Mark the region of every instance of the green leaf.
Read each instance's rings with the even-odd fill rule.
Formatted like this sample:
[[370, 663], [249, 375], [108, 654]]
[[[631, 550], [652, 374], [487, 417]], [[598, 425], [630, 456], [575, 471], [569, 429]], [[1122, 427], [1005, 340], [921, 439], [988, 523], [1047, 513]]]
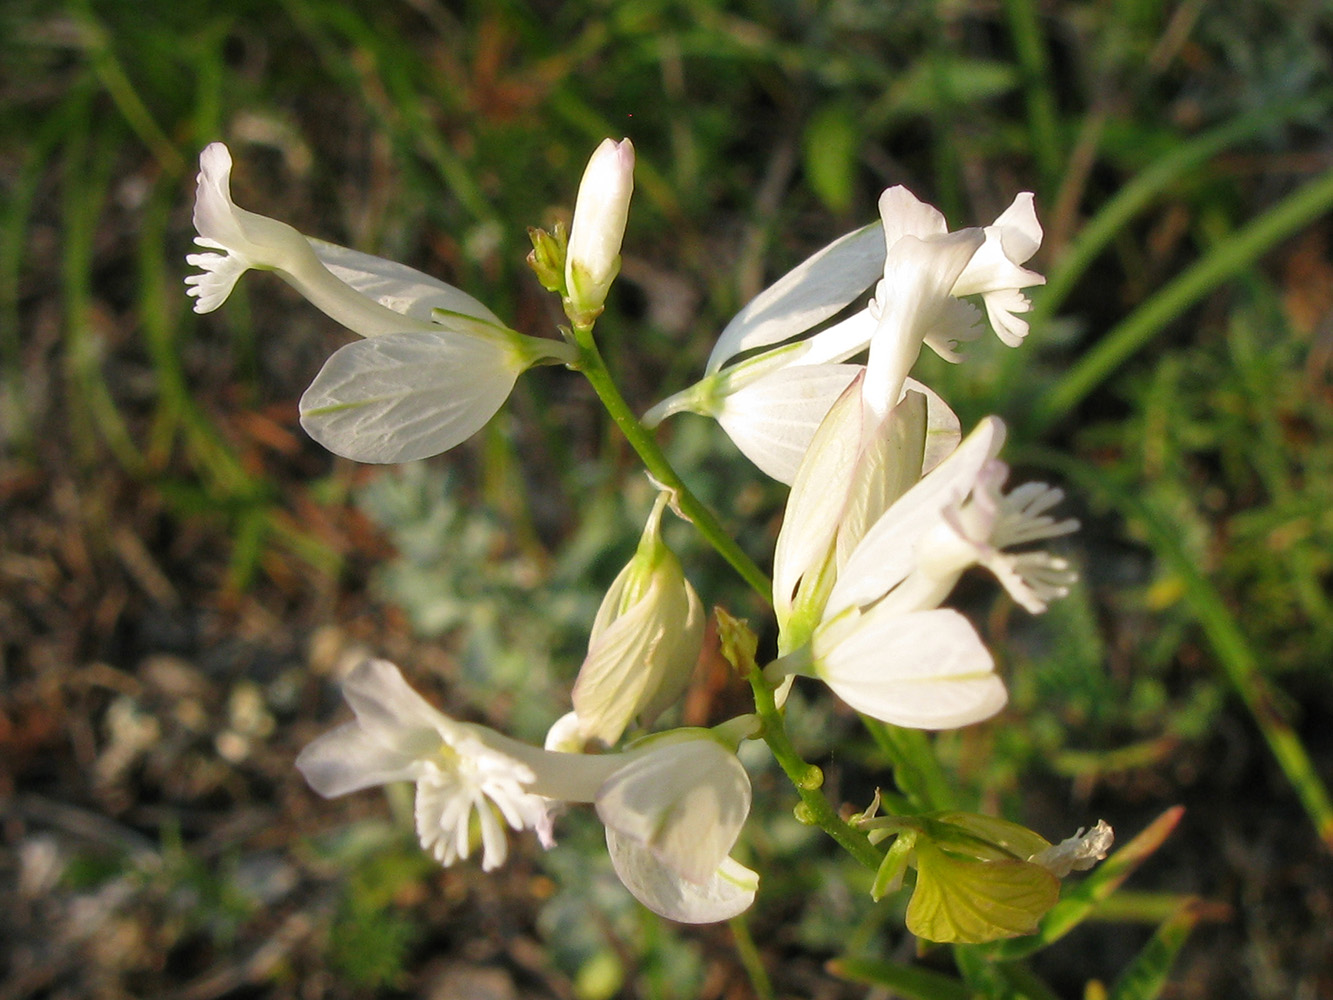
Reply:
[[1058, 902], [1060, 881], [1041, 867], [1019, 860], [983, 861], [957, 857], [922, 837], [916, 848], [917, 885], [907, 911], [906, 926], [918, 938], [944, 943], [979, 943], [1034, 933], [1039, 919]]
[[1173, 915], [1162, 923], [1154, 935], [1117, 980], [1107, 1000], [1154, 1000], [1161, 994], [1174, 961], [1185, 941], [1200, 918], [1201, 912], [1195, 899], [1186, 903]]
[[806, 177], [813, 191], [830, 211], [842, 214], [850, 209], [853, 195], [860, 130], [855, 116], [849, 107], [834, 103], [816, 111], [809, 122], [804, 137], [804, 166]]
[[868, 959], [840, 958], [829, 962], [828, 969], [835, 975], [852, 981], [881, 986], [908, 1000], [970, 1000], [974, 993], [956, 979], [934, 972], [889, 961]]

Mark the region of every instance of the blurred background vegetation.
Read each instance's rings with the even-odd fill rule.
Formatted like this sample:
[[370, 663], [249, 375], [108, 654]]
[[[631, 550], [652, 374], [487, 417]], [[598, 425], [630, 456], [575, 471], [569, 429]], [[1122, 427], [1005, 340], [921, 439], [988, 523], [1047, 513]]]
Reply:
[[[970, 804], [1026, 822], [1054, 841], [1103, 817], [1126, 839], [1176, 803], [1186, 813], [1167, 844], [1084, 926], [1035, 960], [1058, 997], [1101, 997], [1165, 918], [1191, 927], [1162, 996], [1302, 998], [1333, 995], [1333, 814], [1322, 782], [1333, 760], [1333, 248], [1333, 11], [1321, 0], [1046, 2], [1031, 0], [489, 0], [230, 0], [218, 2], [4, 0], [0, 5], [0, 817], [0, 997], [706, 998], [891, 996], [874, 963], [914, 960], [898, 898], [871, 905], [867, 876], [790, 816], [794, 798], [760, 752], [749, 760], [758, 793], [744, 848], [765, 882], [744, 927], [677, 928], [638, 909], [610, 874], [595, 821], [568, 816], [557, 852], [522, 839], [504, 870], [438, 869], [415, 848], [396, 794], [318, 801], [290, 765], [303, 743], [341, 718], [337, 671], [368, 652], [393, 658], [450, 712], [538, 738], [565, 701], [600, 594], [633, 545], [652, 492], [579, 379], [550, 369], [525, 376], [500, 419], [465, 447], [423, 466], [381, 471], [333, 460], [300, 433], [294, 403], [326, 355], [349, 338], [274, 279], [252, 276], [217, 314], [196, 318], [183, 293], [196, 156], [212, 139], [231, 144], [237, 202], [323, 238], [406, 262], [469, 290], [522, 331], [550, 334], [559, 315], [523, 265], [526, 227], [567, 215], [586, 155], [604, 136], [631, 136], [640, 156], [622, 280], [599, 330], [610, 365], [640, 410], [693, 379], [724, 320], [767, 281], [831, 238], [872, 219], [879, 190], [902, 182], [960, 226], [989, 222], [1019, 190], [1034, 190], [1046, 233], [1033, 333], [1019, 352], [979, 341], [966, 364], [927, 373], [968, 423], [991, 411], [1010, 423], [1013, 463], [1066, 484], [1084, 528], [1070, 546], [1085, 575], [1077, 593], [1037, 621], [967, 580], [961, 598], [994, 643], [1015, 697], [1001, 718], [937, 741]], [[681, 471], [761, 559], [770, 551], [782, 502], [706, 420], [682, 416], [662, 432]], [[831, 796], [858, 809], [890, 778], [885, 757], [839, 706], [815, 698], [795, 706], [802, 752], [825, 766]], [[761, 622], [764, 609], [683, 529], [671, 534], [705, 600]], [[713, 722], [747, 703], [722, 666], [701, 670], [683, 718]], [[1173, 957], [1181, 934], [1153, 939]]]

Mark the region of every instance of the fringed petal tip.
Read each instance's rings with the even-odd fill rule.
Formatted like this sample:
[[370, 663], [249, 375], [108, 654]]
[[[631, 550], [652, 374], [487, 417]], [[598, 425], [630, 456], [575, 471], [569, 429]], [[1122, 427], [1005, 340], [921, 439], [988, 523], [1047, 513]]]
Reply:
[[251, 267], [249, 262], [239, 255], [228, 252], [220, 243], [200, 237], [195, 241], [198, 245], [223, 252], [198, 253], [186, 255], [186, 263], [201, 270], [185, 276], [186, 294], [196, 299], [193, 309], [196, 313], [203, 314], [216, 310], [226, 301], [242, 274]]
[[193, 308], [196, 313], [202, 314], [214, 311], [226, 301], [240, 276], [254, 264], [238, 248], [244, 241], [229, 188], [232, 159], [226, 145], [214, 141], [201, 152], [192, 222], [199, 234], [195, 241], [197, 245], [213, 252], [188, 254], [187, 263], [200, 269], [200, 273], [190, 274], [184, 279], [188, 295], [196, 299]]

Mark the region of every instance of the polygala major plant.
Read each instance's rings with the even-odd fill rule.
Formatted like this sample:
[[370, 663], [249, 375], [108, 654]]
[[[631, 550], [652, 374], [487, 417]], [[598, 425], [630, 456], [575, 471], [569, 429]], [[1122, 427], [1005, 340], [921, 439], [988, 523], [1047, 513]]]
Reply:
[[[934, 731], [974, 725], [999, 713], [1008, 696], [991, 654], [967, 616], [944, 605], [965, 569], [982, 566], [1030, 613], [1065, 595], [1076, 575], [1064, 559], [1037, 547], [1078, 527], [1051, 514], [1062, 493], [1040, 482], [1005, 489], [1004, 424], [989, 416], [966, 434], [945, 400], [910, 374], [923, 347], [957, 363], [960, 347], [989, 326], [1005, 345], [1019, 348], [1028, 332], [1026, 289], [1044, 280], [1025, 266], [1043, 239], [1031, 194], [1020, 194], [992, 224], [950, 232], [941, 214], [899, 186], [881, 194], [878, 221], [830, 243], [754, 298], [721, 332], [701, 378], [637, 418], [625, 404], [596, 346], [593, 332], [615, 277], [633, 189], [634, 148], [608, 139], [594, 153], [583, 176], [569, 229], [531, 230], [530, 264], [544, 288], [559, 296], [569, 323], [556, 338], [520, 334], [469, 294], [410, 268], [302, 235], [284, 223], [238, 208], [230, 196], [231, 155], [219, 142], [202, 152], [194, 216], [200, 248], [186, 283], [198, 313], [220, 308], [246, 270], [272, 271], [361, 338], [334, 352], [301, 399], [300, 420], [311, 436], [335, 453], [363, 462], [404, 462], [445, 452], [483, 427], [505, 402], [519, 375], [536, 364], [563, 365], [587, 378], [661, 489], [636, 552], [612, 584], [596, 616], [567, 714], [553, 721], [544, 747], [530, 746], [483, 726], [456, 721], [426, 702], [390, 662], [367, 660], [343, 678], [343, 691], [355, 718], [309, 744], [295, 763], [316, 792], [332, 797], [391, 782], [415, 784], [415, 825], [422, 847], [445, 866], [479, 852], [486, 871], [505, 863], [509, 832], [531, 831], [550, 849], [564, 808], [590, 803], [603, 823], [613, 866], [630, 892], [656, 913], [685, 923], [728, 920], [753, 904], [760, 877], [732, 857], [750, 810], [752, 785], [736, 751], [743, 740], [765, 739], [808, 803], [819, 791], [818, 771], [796, 758], [787, 737], [787, 693], [798, 677], [813, 678], [874, 724]], [[917, 871], [906, 926], [926, 940], [977, 943], [1031, 933], [1059, 897], [1060, 879], [1107, 856], [1112, 834], [1104, 822], [1056, 847], [1015, 823], [975, 814], [878, 810], [902, 796], [879, 798], [849, 823], [829, 804], [801, 812], [876, 872], [874, 897], [897, 890], [908, 868]], [[716, 613], [723, 651], [755, 691], [755, 711], [713, 727], [644, 731], [683, 695], [705, 639], [703, 604], [659, 530], [667, 506], [684, 515], [775, 610], [778, 648], [762, 666], [754, 633], [723, 611]], [[683, 483], [654, 441], [651, 429], [681, 411], [711, 416], [760, 471], [791, 487], [769, 579]]]

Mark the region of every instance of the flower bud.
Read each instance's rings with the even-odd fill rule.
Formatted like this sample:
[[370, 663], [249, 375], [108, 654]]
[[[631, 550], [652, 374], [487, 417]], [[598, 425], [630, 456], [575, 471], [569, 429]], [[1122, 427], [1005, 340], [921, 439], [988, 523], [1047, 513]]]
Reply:
[[534, 226], [527, 230], [534, 249], [526, 259], [542, 286], [549, 291], [563, 294], [565, 280], [564, 276], [567, 242], [567, 235], [562, 224], [557, 222], [550, 233]]
[[601, 313], [609, 286], [620, 270], [620, 252], [633, 185], [634, 149], [628, 138], [618, 143], [607, 138], [595, 151], [583, 175], [575, 207], [565, 264], [566, 312], [574, 324], [588, 324]]
[[700, 599], [685, 577], [680, 562], [660, 538], [660, 520], [668, 494], [660, 494], [634, 556], [614, 580], [599, 609], [591, 631], [588, 653], [571, 694], [583, 736], [609, 745], [617, 741], [631, 720], [637, 716], [647, 723], [677, 699], [686, 687], [702, 647], [704, 620]]

